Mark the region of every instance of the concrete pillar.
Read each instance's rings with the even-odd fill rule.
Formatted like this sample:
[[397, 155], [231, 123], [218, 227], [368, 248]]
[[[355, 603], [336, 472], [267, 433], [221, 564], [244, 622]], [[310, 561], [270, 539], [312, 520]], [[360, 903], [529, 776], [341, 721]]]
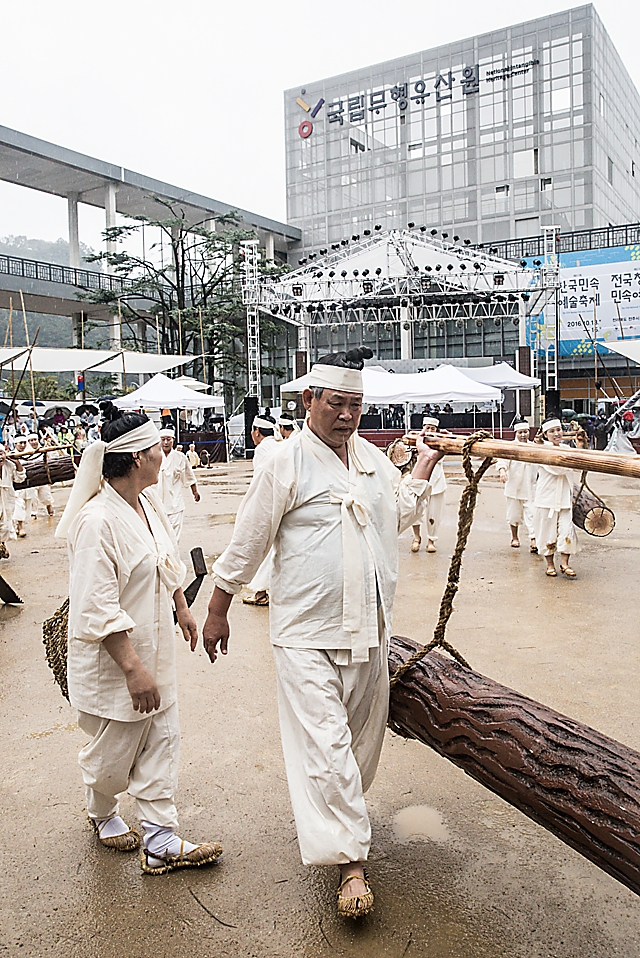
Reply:
[[72, 193], [68, 195], [68, 229], [69, 251], [69, 263], [72, 268], [79, 268], [81, 264], [80, 259], [79, 231], [78, 218], [78, 194]]
[[272, 263], [275, 259], [275, 239], [274, 234], [270, 233], [266, 233], [265, 244], [266, 258], [267, 262], [271, 261]]
[[412, 325], [410, 321], [410, 310], [409, 306], [404, 306], [400, 305], [400, 322], [401, 344], [401, 359], [405, 360], [409, 359], [413, 359], [413, 334]]
[[[117, 188], [115, 183], [109, 183], [105, 188], [105, 225], [107, 229], [116, 226], [116, 200]], [[107, 241], [106, 248], [107, 253], [114, 254], [116, 251], [116, 244], [112, 241]], [[112, 268], [107, 265], [107, 271], [112, 273]]]

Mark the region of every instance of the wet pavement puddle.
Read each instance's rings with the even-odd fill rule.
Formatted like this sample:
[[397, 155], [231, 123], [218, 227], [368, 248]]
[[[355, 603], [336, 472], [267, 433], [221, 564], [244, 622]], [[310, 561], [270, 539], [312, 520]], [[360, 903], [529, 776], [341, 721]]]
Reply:
[[440, 843], [449, 841], [451, 836], [438, 810], [424, 805], [406, 807], [398, 812], [394, 819], [394, 828], [396, 839], [402, 842], [417, 841], [432, 841]]

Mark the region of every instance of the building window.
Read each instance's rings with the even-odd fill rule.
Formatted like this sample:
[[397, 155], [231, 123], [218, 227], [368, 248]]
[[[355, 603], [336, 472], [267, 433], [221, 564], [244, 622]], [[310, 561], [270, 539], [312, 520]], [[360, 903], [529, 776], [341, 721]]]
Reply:
[[365, 148], [364, 144], [363, 144], [352, 138], [350, 138], [351, 151], [355, 153], [364, 152]]
[[551, 188], [552, 184], [552, 178], [542, 178], [540, 182], [540, 186], [541, 192]]
[[613, 173], [614, 167], [613, 160], [609, 157], [607, 157], [607, 176], [609, 183], [613, 185]]
[[635, 162], [633, 161], [631, 161], [631, 176], [634, 177], [635, 177]]
[[601, 92], [599, 95], [599, 111], [600, 113], [604, 118], [605, 114], [605, 98], [604, 96]]

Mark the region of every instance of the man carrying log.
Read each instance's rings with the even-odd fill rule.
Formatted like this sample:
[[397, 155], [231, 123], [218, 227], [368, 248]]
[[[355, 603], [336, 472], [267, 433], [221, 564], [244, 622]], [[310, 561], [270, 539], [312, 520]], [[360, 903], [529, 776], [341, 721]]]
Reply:
[[[431, 478], [431, 493], [423, 509], [421, 519], [425, 524], [427, 539], [426, 549], [427, 553], [436, 553], [436, 544], [446, 493], [447, 485], [442, 463], [438, 462], [434, 468]], [[437, 434], [439, 424], [439, 419], [426, 415], [423, 419], [423, 426], [426, 436]], [[421, 526], [420, 521], [413, 524], [413, 541], [411, 547], [411, 553], [419, 552], [421, 541]]]
[[312, 368], [302, 398], [309, 415], [301, 431], [281, 445], [257, 473], [239, 511], [231, 543], [213, 567], [215, 587], [202, 637], [211, 660], [227, 652], [229, 633], [227, 614], [232, 598], [250, 580], [273, 544], [274, 560], [271, 584], [271, 639], [274, 651], [283, 750], [302, 859], [307, 865], [339, 865], [338, 913], [355, 919], [371, 911], [374, 897], [363, 871], [372, 838], [364, 797], [375, 776], [388, 714], [387, 648], [397, 576], [398, 534], [413, 523], [430, 491], [429, 479], [442, 454], [417, 440], [418, 459], [411, 478], [405, 479], [382, 452], [358, 436], [363, 390], [361, 369], [371, 350], [358, 349], [324, 357]]
[[[14, 525], [17, 538], [22, 538], [26, 537], [25, 523], [27, 515], [27, 509], [33, 489], [27, 488], [15, 490], [15, 502], [13, 518]], [[25, 436], [19, 435], [15, 440], [15, 452], [19, 455], [23, 454], [26, 450], [27, 446], [27, 440]], [[23, 470], [19, 482], [25, 479], [25, 475]], [[22, 470], [24, 468], [20, 459], [17, 460]]]
[[0, 558], [9, 558], [9, 553], [6, 544], [9, 538], [16, 538], [13, 526], [13, 519], [15, 507], [15, 496], [14, 481], [22, 482], [25, 477], [24, 468], [20, 460], [14, 461], [7, 457], [5, 446], [0, 443]]
[[[507, 519], [511, 533], [511, 547], [519, 549], [519, 526], [524, 523], [530, 539], [530, 552], [534, 554], [538, 552], [536, 544], [533, 501], [538, 468], [535, 464], [505, 459], [497, 462], [498, 473], [503, 484], [507, 505]], [[515, 443], [525, 443], [529, 441], [529, 423], [524, 421], [514, 423]]]
[[[50, 517], [54, 515], [54, 508], [51, 484], [45, 483], [32, 488], [30, 498], [32, 519], [38, 519], [39, 505], [44, 505], [47, 513]], [[39, 453], [30, 459], [30, 463], [45, 462], [45, 458], [42, 452], [38, 434], [32, 433], [27, 436], [27, 452]]]
[[[576, 578], [576, 572], [569, 565], [570, 555], [576, 553], [579, 547], [572, 515], [572, 502], [573, 490], [576, 474], [573, 470], [557, 466], [540, 464], [534, 502], [536, 527], [536, 540], [546, 559], [546, 576], [557, 577], [554, 558], [556, 552], [560, 553], [560, 572], [566, 577], [572, 579]], [[556, 418], [551, 418], [542, 423], [541, 428], [545, 445], [551, 445], [557, 448], [561, 446], [564, 434], [560, 420]]]

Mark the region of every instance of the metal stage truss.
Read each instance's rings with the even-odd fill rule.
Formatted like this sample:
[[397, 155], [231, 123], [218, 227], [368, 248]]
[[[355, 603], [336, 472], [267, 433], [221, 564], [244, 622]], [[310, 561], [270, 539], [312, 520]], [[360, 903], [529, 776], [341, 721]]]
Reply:
[[521, 266], [478, 250], [451, 244], [407, 230], [376, 233], [367, 237], [353, 237], [348, 246], [302, 263], [299, 268], [277, 279], [261, 276], [249, 283], [249, 271], [245, 265], [244, 302], [296, 326], [345, 325], [355, 323], [421, 322], [507, 320], [542, 312], [557, 288], [557, 269]]

